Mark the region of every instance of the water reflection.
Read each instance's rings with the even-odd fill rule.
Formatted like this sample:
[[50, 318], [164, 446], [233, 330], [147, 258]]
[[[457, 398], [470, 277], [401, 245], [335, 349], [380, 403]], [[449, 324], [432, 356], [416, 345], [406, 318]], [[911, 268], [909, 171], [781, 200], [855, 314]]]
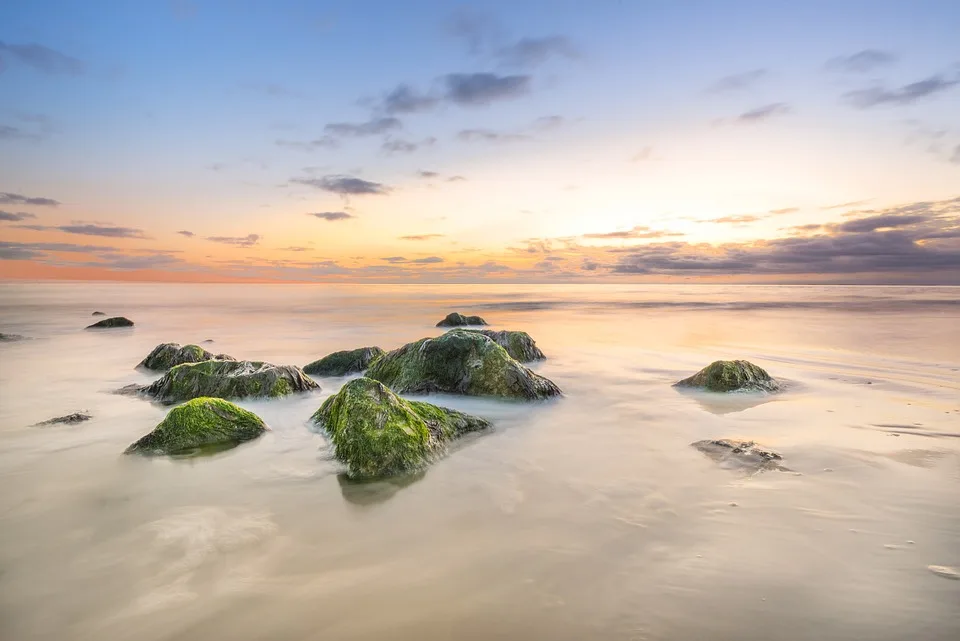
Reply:
[[380, 479], [368, 479], [362, 480], [352, 479], [344, 472], [337, 475], [338, 481], [343, 498], [351, 504], [366, 506], [379, 504], [391, 498], [402, 489], [422, 480], [426, 475], [426, 470], [411, 474]]
[[716, 415], [723, 415], [740, 412], [768, 403], [780, 400], [779, 396], [758, 392], [721, 393], [704, 391], [690, 388], [674, 387], [673, 389], [678, 393], [693, 400], [705, 410]]

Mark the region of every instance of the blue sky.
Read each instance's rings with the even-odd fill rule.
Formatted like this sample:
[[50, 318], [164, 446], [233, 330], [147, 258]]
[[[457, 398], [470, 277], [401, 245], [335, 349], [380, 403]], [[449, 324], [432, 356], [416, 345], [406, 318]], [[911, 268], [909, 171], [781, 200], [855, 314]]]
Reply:
[[[180, 279], [544, 280], [705, 278], [950, 282], [960, 263], [956, 231], [960, 191], [960, 2], [211, 2], [26, 2], [14, 0], [0, 8], [0, 192], [19, 197], [1, 200], [0, 276]], [[797, 272], [795, 256], [777, 253], [814, 243], [837, 254]], [[845, 232], [846, 220], [899, 215], [892, 225]], [[861, 244], [884, 247], [888, 255], [858, 261]], [[29, 204], [28, 197], [57, 200], [57, 206]], [[929, 205], [917, 220], [916, 202]]]

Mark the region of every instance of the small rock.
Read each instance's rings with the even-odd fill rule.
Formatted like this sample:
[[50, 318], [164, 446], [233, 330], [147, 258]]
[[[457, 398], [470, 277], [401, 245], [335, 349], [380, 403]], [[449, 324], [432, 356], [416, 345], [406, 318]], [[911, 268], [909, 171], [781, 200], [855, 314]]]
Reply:
[[444, 319], [437, 323], [436, 327], [450, 327], [477, 326], [488, 325], [488, 323], [482, 318], [478, 316], [466, 316], [455, 312], [447, 315]]
[[234, 361], [232, 357], [223, 354], [215, 355], [196, 345], [190, 345], [182, 346], [177, 343], [164, 343], [155, 347], [137, 366], [139, 368], [162, 371], [168, 370], [178, 365], [186, 363], [196, 363], [208, 360], [223, 360]]
[[80, 423], [91, 419], [92, 415], [85, 411], [81, 411], [70, 414], [46, 420], [35, 424], [35, 426], [44, 426], [58, 424], [66, 424], [71, 425]]
[[105, 316], [106, 314], [104, 312], [100, 311], [95, 311], [90, 315], [95, 316]]
[[375, 346], [335, 352], [304, 366], [303, 370], [306, 374], [321, 376], [333, 376], [337, 377], [364, 371], [368, 368], [371, 362], [385, 353], [383, 349]]
[[14, 342], [23, 340], [27, 339], [23, 335], [13, 334], [0, 333], [0, 342]]
[[130, 327], [134, 326], [134, 322], [124, 317], [114, 317], [105, 319], [88, 326], [86, 329], [104, 329], [115, 328]]
[[266, 431], [266, 426], [260, 417], [234, 404], [220, 398], [195, 398], [171, 410], [160, 424], [151, 432], [128, 447], [124, 453], [155, 454], [176, 454], [209, 448], [232, 446], [258, 437]]
[[695, 374], [674, 384], [675, 387], [693, 387], [700, 388], [713, 392], [755, 391], [773, 392], [780, 391], [781, 385], [767, 373], [764, 369], [745, 360], [715, 361]]
[[912, 540], [908, 540], [907, 539], [906, 544], [910, 545], [914, 545], [915, 543], [916, 542]]
[[730, 502], [729, 505], [731, 507], [738, 507], [738, 504], [735, 502]]
[[831, 468], [825, 468], [824, 467], [823, 472], [829, 473], [835, 471]]
[[761, 446], [752, 441], [743, 441], [727, 439], [708, 440], [696, 441], [690, 445], [719, 463], [722, 467], [736, 469], [751, 473], [756, 473], [767, 470], [787, 470], [779, 462], [783, 459], [779, 453]]
[[960, 580], [960, 570], [954, 567], [934, 565], [928, 565], [928, 570], [940, 577], [955, 580]]
[[537, 347], [536, 343], [530, 335], [522, 331], [513, 331], [505, 330], [501, 331], [489, 330], [467, 330], [483, 334], [501, 346], [517, 361], [523, 363], [546, 359], [544, 353]]
[[262, 362], [215, 360], [209, 360], [196, 363], [187, 363], [175, 366], [154, 383], [139, 388], [138, 392], [168, 403], [179, 402], [200, 397], [233, 398], [277, 398], [293, 393], [319, 389], [319, 385], [294, 366], [279, 366]]

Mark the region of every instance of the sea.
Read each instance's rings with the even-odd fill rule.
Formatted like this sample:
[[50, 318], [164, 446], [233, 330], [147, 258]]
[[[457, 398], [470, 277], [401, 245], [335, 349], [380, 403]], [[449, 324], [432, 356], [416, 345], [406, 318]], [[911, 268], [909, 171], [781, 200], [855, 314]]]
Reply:
[[[612, 640], [784, 640], [957, 641], [960, 632], [960, 553], [960, 287], [696, 285], [510, 285], [184, 284], [78, 282], [0, 283], [0, 332], [26, 338], [0, 344], [0, 638], [5, 641]], [[527, 403], [437, 394], [425, 400], [488, 418], [491, 430], [462, 439], [422, 474], [363, 483], [348, 480], [327, 439], [310, 425], [310, 415], [349, 379], [317, 378], [321, 390], [280, 399], [239, 401], [270, 425], [266, 436], [216, 455], [180, 458], [123, 455], [124, 449], [156, 426], [170, 408], [115, 390], [159, 377], [135, 367], [160, 342], [194, 343], [235, 358], [301, 366], [336, 350], [376, 345], [388, 350], [444, 331], [435, 324], [452, 310], [484, 317], [493, 329], [526, 330], [548, 356], [531, 367], [561, 386], [563, 398]], [[718, 359], [747, 359], [766, 369], [786, 386], [780, 394], [711, 394], [677, 390], [672, 384]], [[719, 437], [752, 440], [780, 452], [784, 469], [756, 473], [719, 464], [690, 444]], [[94, 310], [134, 320], [134, 328], [87, 332]], [[82, 410], [93, 419], [74, 425], [37, 425], [40, 421]]]

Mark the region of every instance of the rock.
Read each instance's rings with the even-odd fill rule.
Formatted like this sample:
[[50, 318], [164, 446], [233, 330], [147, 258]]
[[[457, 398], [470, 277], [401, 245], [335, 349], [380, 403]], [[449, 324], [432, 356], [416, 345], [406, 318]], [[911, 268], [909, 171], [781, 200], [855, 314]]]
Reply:
[[319, 389], [318, 385], [295, 366], [278, 366], [262, 362], [209, 360], [197, 363], [177, 365], [152, 384], [139, 388], [139, 392], [153, 397], [163, 402], [178, 402], [200, 397], [234, 398], [265, 397], [280, 397], [295, 392]]
[[504, 348], [512, 358], [522, 363], [546, 359], [544, 355], [530, 335], [523, 331], [495, 330], [467, 330], [483, 334]]
[[80, 411], [74, 413], [59, 417], [49, 419], [35, 424], [35, 426], [45, 426], [57, 424], [66, 424], [71, 425], [80, 423], [91, 419], [92, 415], [84, 411]]
[[459, 313], [450, 313], [441, 321], [437, 323], [436, 327], [453, 327], [470, 326], [489, 325], [485, 320], [478, 316], [465, 316]]
[[199, 397], [173, 408], [155, 429], [128, 447], [124, 453], [159, 454], [176, 454], [198, 449], [228, 447], [259, 437], [267, 428], [260, 417], [234, 404], [219, 398]]
[[398, 393], [426, 393], [443, 392], [479, 396], [494, 396], [528, 400], [541, 399], [561, 395], [560, 389], [551, 381], [536, 374], [515, 360], [497, 343], [480, 333], [463, 330], [453, 330], [438, 337], [422, 339], [385, 354], [372, 363], [366, 374], [370, 378], [380, 381]]
[[720, 439], [716, 440], [703, 440], [692, 443], [691, 445], [728, 469], [738, 469], [752, 473], [768, 470], [790, 471], [779, 463], [782, 459], [780, 454], [772, 450], [764, 448], [751, 441], [743, 441], [727, 439]]
[[215, 355], [196, 345], [187, 345], [182, 347], [177, 343], [163, 343], [154, 348], [149, 355], [140, 362], [136, 367], [154, 370], [167, 370], [177, 365], [188, 363], [195, 363], [208, 360], [221, 360], [234, 361], [232, 357], [222, 354]]
[[465, 433], [484, 429], [490, 426], [486, 420], [427, 403], [402, 399], [380, 382], [364, 377], [349, 381], [337, 394], [328, 398], [313, 416], [313, 420], [329, 435], [334, 446], [336, 458], [347, 466], [350, 478], [378, 477], [420, 470], [442, 453], [449, 441]]
[[689, 378], [683, 379], [673, 385], [680, 387], [697, 387], [716, 392], [745, 391], [758, 391], [775, 392], [781, 389], [780, 384], [761, 368], [747, 361], [741, 360], [734, 361], [716, 361]]
[[330, 354], [305, 366], [303, 370], [306, 374], [322, 376], [343, 376], [353, 373], [361, 372], [367, 369], [372, 361], [385, 353], [383, 349], [376, 347], [365, 347], [352, 350], [339, 351]]
[[21, 335], [16, 334], [12, 334], [0, 333], [0, 342], [14, 342], [24, 340], [27, 338]]
[[134, 326], [133, 321], [123, 317], [114, 317], [105, 319], [88, 326], [86, 329], [100, 329], [111, 328], [130, 327]]
[[95, 316], [105, 316], [106, 314], [104, 312], [100, 311], [95, 311], [90, 315]]
[[955, 580], [960, 580], [960, 569], [947, 566], [929, 565], [927, 569], [939, 577]]
[[206, 339], [203, 341], [201, 341], [205, 344], [207, 344], [215, 342], [213, 339]]

